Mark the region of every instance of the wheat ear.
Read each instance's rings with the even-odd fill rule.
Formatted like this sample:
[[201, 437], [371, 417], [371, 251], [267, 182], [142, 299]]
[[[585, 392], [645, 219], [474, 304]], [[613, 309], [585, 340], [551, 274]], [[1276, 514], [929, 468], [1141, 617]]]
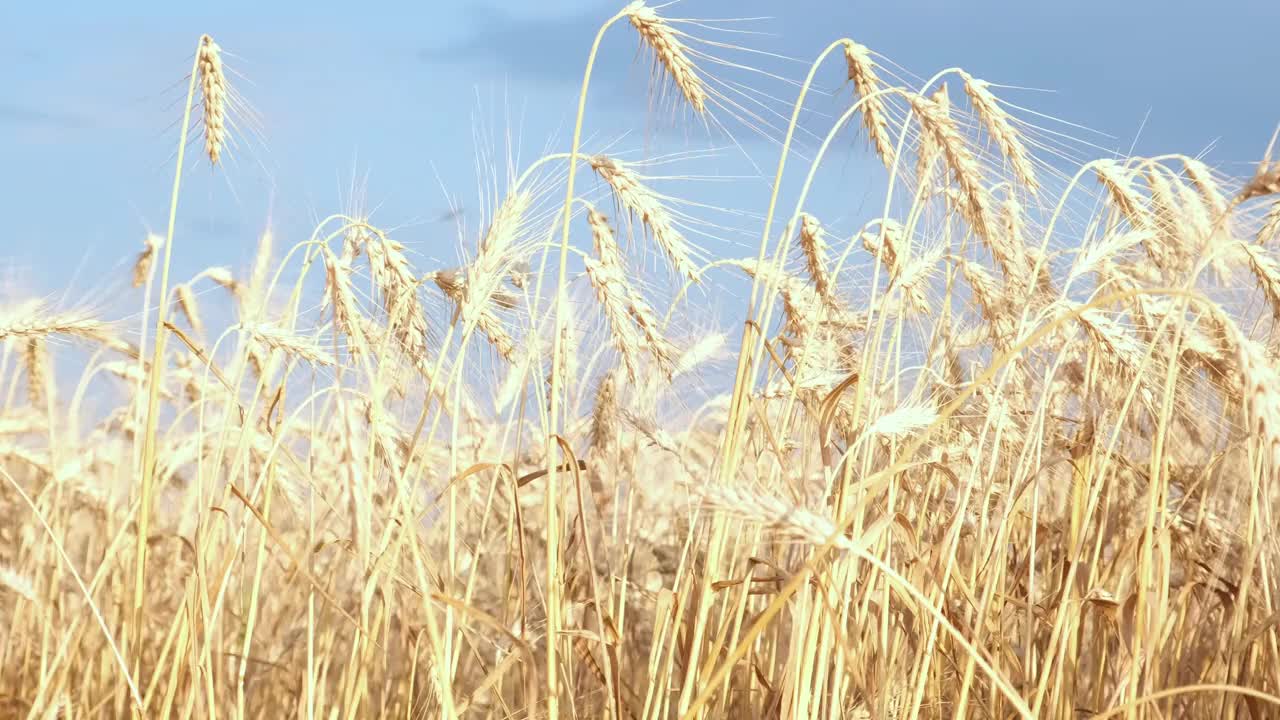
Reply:
[[652, 48], [658, 61], [666, 70], [687, 101], [697, 113], [704, 113], [707, 95], [706, 88], [695, 67], [681, 38], [682, 33], [674, 29], [669, 22], [641, 0], [635, 0], [622, 11], [639, 34], [643, 43]]
[[885, 87], [875, 70], [876, 66], [869, 48], [847, 39], [843, 48], [846, 61], [847, 76], [863, 103], [862, 110], [863, 123], [877, 154], [888, 168], [893, 165], [895, 154], [894, 146], [889, 127], [887, 107], [882, 97], [875, 94]]
[[226, 80], [221, 59], [221, 47], [208, 35], [203, 35], [200, 41], [198, 53], [198, 61], [202, 102], [202, 119], [205, 141], [205, 152], [213, 165], [218, 163], [226, 141], [226, 106], [228, 97]]
[[988, 82], [973, 77], [967, 73], [961, 73], [965, 85], [965, 89], [975, 110], [999, 148], [1008, 161], [1016, 178], [1033, 194], [1037, 193], [1040, 187], [1034, 169], [1031, 157], [1008, 113], [1002, 108], [991, 90]]
[[639, 374], [639, 356], [645, 350], [651, 355], [664, 375], [670, 377], [674, 369], [673, 351], [670, 344], [660, 333], [657, 315], [640, 293], [627, 282], [624, 269], [619, 262], [620, 256], [611, 227], [604, 215], [592, 210], [587, 215], [600, 261], [588, 257], [584, 261], [588, 278], [594, 288], [611, 328], [615, 343], [630, 378], [634, 382]]
[[950, 115], [943, 113], [936, 103], [924, 97], [912, 96], [910, 101], [913, 109], [920, 119], [922, 130], [932, 136], [931, 140], [941, 151], [953, 173], [963, 201], [960, 206], [963, 215], [976, 234], [986, 239], [994, 224], [990, 218], [990, 201], [988, 192], [983, 182], [979, 164], [966, 144]]
[[619, 205], [628, 213], [641, 221], [668, 257], [674, 268], [679, 274], [692, 281], [698, 281], [697, 269], [691, 258], [691, 251], [689, 243], [676, 227], [672, 217], [662, 203], [657, 193], [643, 183], [638, 174], [622, 161], [602, 155], [589, 157], [588, 162], [593, 169], [610, 187]]
[[144, 240], [144, 248], [139, 254], [135, 262], [133, 269], [132, 284], [134, 288], [141, 287], [146, 281], [154, 262], [155, 256], [163, 242], [163, 238], [153, 233], [149, 233]]

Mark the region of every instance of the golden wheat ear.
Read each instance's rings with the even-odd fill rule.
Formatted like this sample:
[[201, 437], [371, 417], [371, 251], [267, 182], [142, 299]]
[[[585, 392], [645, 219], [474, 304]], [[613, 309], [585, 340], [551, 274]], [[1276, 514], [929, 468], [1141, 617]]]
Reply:
[[895, 159], [895, 148], [890, 131], [888, 108], [883, 98], [876, 93], [887, 87], [879, 77], [871, 51], [865, 46], [847, 39], [843, 48], [846, 64], [848, 80], [853, 83], [855, 91], [863, 102], [862, 110], [863, 124], [878, 156], [887, 167], [892, 167]]
[[669, 22], [641, 0], [636, 0], [623, 9], [623, 13], [638, 33], [643, 43], [653, 50], [656, 60], [667, 72], [685, 99], [696, 112], [702, 113], [706, 110], [707, 91], [705, 85], [689, 55], [680, 35]]
[[226, 132], [226, 110], [228, 99], [228, 89], [221, 58], [221, 47], [208, 35], [203, 35], [200, 40], [198, 52], [199, 56], [198, 61], [202, 102], [202, 123], [205, 142], [205, 153], [213, 164], [218, 164], [227, 139]]
[[1277, 127], [1253, 177], [1242, 187], [1237, 198], [1237, 202], [1243, 202], [1253, 198], [1276, 194], [1280, 194], [1280, 162], [1273, 161], [1273, 155], [1277, 142], [1280, 137], [1280, 127]]

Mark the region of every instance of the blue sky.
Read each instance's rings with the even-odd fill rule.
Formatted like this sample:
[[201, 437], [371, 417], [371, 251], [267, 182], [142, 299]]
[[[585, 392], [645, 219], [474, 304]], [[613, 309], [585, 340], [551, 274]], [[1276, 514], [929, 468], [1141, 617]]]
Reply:
[[[550, 141], [563, 150], [582, 68], [594, 28], [622, 3], [562, 0], [534, 3], [276, 3], [264, 9], [255, 3], [221, 0], [215, 3], [51, 4], [9, 6], [0, 33], [0, 210], [8, 225], [0, 252], [0, 282], [22, 293], [114, 293], [127, 287], [129, 263], [147, 229], [163, 230], [184, 75], [198, 36], [207, 31], [227, 50], [237, 85], [261, 118], [261, 132], [221, 171], [197, 163], [188, 172], [176, 243], [177, 279], [210, 264], [246, 265], [257, 235], [270, 219], [284, 243], [304, 238], [312, 219], [340, 208], [353, 176], [366, 180], [368, 201], [426, 266], [455, 257], [456, 233], [437, 219], [454, 193], [470, 214], [477, 203], [473, 125], [478, 121], [500, 132], [515, 125], [527, 163]], [[1225, 169], [1245, 173], [1280, 120], [1280, 96], [1274, 89], [1274, 69], [1280, 66], [1280, 2], [1236, 0], [1221, 3], [1097, 0], [1070, 2], [857, 2], [685, 0], [663, 11], [669, 16], [707, 18], [773, 16], [749, 25], [762, 35], [744, 38], [744, 44], [807, 60], [831, 40], [847, 34], [922, 76], [955, 64], [994, 82], [1054, 91], [1001, 90], [1000, 97], [1111, 135], [1088, 135], [1096, 143], [1142, 153], [1197, 152], [1214, 145], [1208, 159]], [[634, 36], [620, 26], [605, 44], [587, 125], [601, 138], [633, 129], [620, 146], [644, 150], [646, 68], [636, 61]], [[731, 200], [759, 212], [767, 195], [759, 183]], [[852, 176], [873, 168], [861, 155], [842, 170]], [[748, 151], [769, 159], [767, 145], [743, 138]], [[802, 74], [802, 64], [781, 65], [793, 78]]]

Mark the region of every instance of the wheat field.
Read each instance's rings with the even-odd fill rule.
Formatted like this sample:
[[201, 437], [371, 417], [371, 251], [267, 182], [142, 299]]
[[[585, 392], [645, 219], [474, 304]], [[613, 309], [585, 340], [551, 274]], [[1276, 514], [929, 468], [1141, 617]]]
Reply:
[[[170, 275], [185, 242], [174, 230], [189, 166], [226, 173], [245, 100], [213, 37], [198, 38], [187, 80], [167, 232], [146, 237], [132, 265], [130, 314], [105, 316], [90, 302], [6, 298], [0, 315], [0, 717], [31, 718], [895, 718], [1264, 718], [1280, 716], [1280, 551], [1273, 512], [1280, 497], [1280, 165], [1264, 136], [1254, 174], [1233, 178], [1198, 156], [1119, 157], [1047, 130], [983, 80], [953, 67], [920, 82], [852, 38], [819, 47], [777, 104], [721, 81], [704, 21], [683, 20], [637, 0], [603, 21], [590, 54], [568, 145], [505, 174], [457, 267], [419, 267], [412, 250], [357, 210], [335, 211], [303, 238], [262, 233], [252, 265]], [[770, 202], [746, 215], [755, 244], [740, 256], [709, 253], [698, 203], [671, 191], [661, 162], [599, 144], [587, 112], [592, 68], [617, 61], [623, 35], [652, 63], [651, 92], [678, 122], [713, 134], [742, 126], [770, 141]], [[823, 190], [823, 166], [856, 149], [878, 159], [880, 196], [864, 215], [824, 219], [808, 200]], [[840, 108], [817, 119], [804, 111], [823, 92]]]

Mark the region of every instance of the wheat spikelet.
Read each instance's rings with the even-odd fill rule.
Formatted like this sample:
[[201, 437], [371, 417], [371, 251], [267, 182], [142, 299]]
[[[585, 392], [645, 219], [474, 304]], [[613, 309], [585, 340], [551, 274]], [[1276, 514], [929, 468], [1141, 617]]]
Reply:
[[229, 292], [233, 297], [241, 298], [245, 290], [244, 286], [236, 280], [230, 268], [225, 266], [212, 266], [200, 272], [189, 284], [194, 284], [196, 280], [203, 278], [209, 279]]
[[1280, 127], [1278, 127], [1262, 159], [1259, 163], [1253, 177], [1242, 187], [1237, 196], [1236, 203], [1242, 203], [1258, 197], [1276, 194], [1280, 194], [1280, 162], [1273, 162], [1272, 156], [1277, 140], [1280, 140]]
[[[917, 150], [917, 179], [921, 186], [929, 184], [933, 176], [933, 169], [940, 153], [940, 149], [934, 139], [933, 135], [928, 133], [922, 133]], [[950, 122], [951, 106], [947, 83], [942, 83], [929, 98], [936, 106], [939, 117]]]
[[198, 337], [204, 337], [204, 328], [195, 296], [189, 284], [181, 284], [175, 287], [175, 292], [178, 308], [186, 318], [189, 325]]
[[336, 364], [332, 355], [320, 347], [311, 339], [265, 323], [249, 323], [242, 325], [255, 340], [272, 349], [281, 351], [317, 365], [332, 366]]
[[[1007, 281], [1018, 290], [1023, 290], [1032, 286], [1031, 278], [1027, 276], [1035, 263], [1029, 259], [1023, 233], [1023, 208], [1016, 196], [1010, 193], [1000, 205], [1000, 232], [993, 233], [989, 240], [993, 258], [999, 265]], [[1041, 283], [1047, 281], [1046, 270], [1042, 268]]]
[[424, 313], [417, 296], [417, 279], [413, 273], [402, 244], [382, 234], [375, 235], [364, 233], [361, 239], [368, 256], [374, 280], [379, 288], [389, 323], [394, 322], [393, 330], [407, 352], [415, 356], [425, 353], [428, 330]]
[[[609, 467], [616, 461], [615, 454], [619, 437], [619, 408], [616, 371], [609, 371], [602, 376], [596, 389], [588, 434], [588, 457], [602, 468]], [[602, 469], [588, 473], [588, 480], [598, 509], [603, 512], [612, 506], [613, 496], [605, 486], [605, 478], [611, 475]]]
[[108, 361], [100, 364], [99, 367], [102, 371], [107, 372], [131, 383], [137, 383], [145, 381], [147, 375], [146, 371], [136, 364], [122, 361]]
[[1160, 167], [1152, 165], [1147, 167], [1144, 172], [1150, 192], [1151, 200], [1151, 211], [1149, 215], [1157, 232], [1144, 244], [1152, 260], [1162, 269], [1171, 270], [1181, 269], [1184, 265], [1183, 246], [1188, 244], [1183, 241], [1182, 230], [1185, 223], [1194, 227], [1194, 220], [1189, 220], [1172, 186], [1160, 171]]
[[511, 285], [517, 289], [524, 290], [527, 286], [533, 271], [532, 265], [526, 260], [520, 260], [512, 261], [507, 278]]
[[702, 500], [705, 506], [714, 511], [761, 524], [789, 539], [814, 545], [823, 545], [831, 536], [836, 536], [834, 548], [844, 551], [851, 551], [863, 545], [844, 534], [837, 534], [836, 524], [828, 517], [777, 497], [759, 492], [722, 484], [710, 484], [691, 488]]
[[914, 111], [919, 117], [923, 133], [931, 135], [933, 143], [939, 148], [952, 172], [960, 192], [960, 208], [965, 219], [976, 234], [983, 238], [989, 237], [993, 224], [990, 218], [990, 202], [987, 190], [984, 185], [979, 164], [968, 147], [951, 117], [942, 113], [941, 109], [932, 101], [920, 96], [911, 96], [910, 102]]
[[1267, 299], [1271, 306], [1275, 317], [1280, 319], [1280, 262], [1264, 254], [1260, 247], [1241, 241], [1236, 243], [1237, 248], [1247, 259], [1248, 264], [1258, 283], [1263, 289]]
[[1216, 222], [1218, 218], [1225, 214], [1227, 209], [1227, 200], [1223, 195], [1211, 169], [1202, 161], [1188, 157], [1182, 158], [1185, 173], [1192, 182], [1212, 212], [1212, 220]]
[[202, 97], [202, 111], [205, 142], [205, 152], [212, 164], [218, 164], [226, 139], [226, 106], [228, 101], [227, 86], [221, 59], [221, 49], [208, 34], [200, 38], [198, 56], [199, 78]]
[[836, 303], [827, 266], [827, 247], [824, 231], [817, 219], [805, 212], [801, 217], [800, 229], [798, 243], [805, 260], [805, 267], [814, 283], [818, 295], [825, 302], [834, 307]]
[[1236, 346], [1249, 422], [1249, 432], [1261, 441], [1268, 469], [1273, 474], [1280, 472], [1280, 374], [1268, 358], [1262, 347], [1255, 342], [1239, 334], [1237, 329]]
[[0, 310], [0, 340], [7, 338], [29, 338], [57, 334], [66, 335], [108, 344], [116, 342], [109, 332], [106, 324], [79, 311], [51, 312], [41, 301], [31, 299]]
[[784, 272], [780, 273], [769, 263], [758, 264], [755, 259], [744, 259], [729, 263], [741, 269], [754, 279], [759, 279], [772, 284], [777, 290], [782, 299], [788, 327], [795, 337], [803, 342], [816, 333], [819, 307], [819, 299], [810, 284], [801, 279], [789, 275]]
[[325, 305], [332, 303], [335, 326], [352, 339], [351, 349], [356, 352], [364, 346], [364, 338], [351, 279], [349, 262], [340, 259], [326, 246], [323, 250], [323, 255], [326, 272], [326, 284]]
[[[1119, 322], [1105, 314], [1097, 308], [1090, 308], [1076, 314], [1078, 322], [1086, 328], [1090, 337], [1102, 348], [1108, 352], [1130, 370], [1136, 370], [1142, 355], [1142, 347], [1131, 333], [1127, 332]], [[1076, 311], [1082, 306], [1069, 300], [1067, 304], [1069, 311]]]
[[927, 427], [937, 419], [938, 415], [936, 407], [921, 404], [919, 405], [903, 405], [877, 418], [864, 432], [865, 437], [888, 437], [893, 438], [905, 436], [916, 430]]
[[587, 276], [595, 290], [611, 328], [615, 342], [632, 382], [638, 377], [638, 358], [642, 351], [647, 351], [656, 362], [661, 372], [669, 378], [674, 370], [673, 351], [669, 343], [661, 334], [656, 314], [640, 293], [627, 282], [623, 269], [618, 263], [620, 257], [612, 231], [605, 218], [593, 210], [588, 215], [594, 243], [600, 255], [599, 262], [589, 257], [584, 260]]
[[364, 420], [371, 430], [375, 443], [375, 450], [395, 475], [399, 475], [403, 471], [408, 443], [404, 435], [384, 410], [375, 413], [374, 403], [365, 403]]
[[472, 302], [468, 299], [474, 297], [469, 276], [463, 269], [454, 268], [430, 272], [423, 278], [432, 280], [437, 286], [455, 305], [463, 317], [469, 320], [474, 319], [476, 326], [484, 333], [497, 352], [506, 360], [514, 362], [516, 349], [514, 340], [492, 308], [488, 303]]
[[687, 101], [697, 113], [704, 113], [707, 94], [706, 88], [696, 69], [678, 32], [669, 23], [641, 0], [635, 0], [622, 10], [645, 44], [652, 48], [658, 61], [666, 70]]
[[482, 240], [475, 260], [468, 269], [438, 271], [428, 275], [436, 284], [457, 306], [463, 318], [474, 321], [483, 332], [500, 356], [509, 361], [515, 362], [515, 342], [493, 309], [493, 305], [510, 309], [516, 306], [518, 298], [500, 288], [505, 266], [509, 261], [533, 197], [528, 192], [520, 191], [507, 196], [499, 206]]
[[1207, 241], [1214, 226], [1207, 201], [1193, 185], [1183, 181], [1181, 177], [1166, 168], [1172, 177], [1171, 182], [1178, 198], [1178, 205], [1183, 209], [1183, 217], [1190, 226], [1191, 232], [1196, 240], [1196, 244], [1201, 246]]
[[1264, 244], [1280, 240], [1280, 199], [1276, 199], [1271, 205], [1260, 226], [1256, 239], [1259, 244]]
[[681, 355], [675, 365], [674, 375], [679, 376], [689, 372], [718, 355], [724, 347], [726, 339], [724, 333], [712, 333], [704, 335], [687, 348]]
[[960, 73], [965, 85], [965, 89], [975, 110], [999, 148], [1010, 164], [1015, 176], [1034, 196], [1040, 188], [1030, 155], [1022, 141], [1020, 133], [1014, 126], [1008, 113], [1001, 107], [989, 88], [990, 84], [983, 80], [977, 79], [966, 73]]
[[1112, 201], [1135, 228], [1153, 227], [1154, 223], [1142, 198], [1133, 188], [1128, 171], [1109, 159], [1104, 159], [1095, 163], [1094, 169], [1099, 181], [1108, 192]]
[[38, 408], [42, 406], [47, 395], [47, 382], [48, 354], [44, 339], [40, 337], [32, 337], [27, 339], [23, 357], [27, 381], [27, 389], [28, 401], [31, 407]]
[[1012, 333], [1011, 321], [1009, 317], [1008, 298], [1000, 281], [978, 263], [962, 260], [960, 264], [961, 272], [972, 291], [974, 301], [978, 304], [983, 317], [991, 324], [991, 335], [1001, 343], [1005, 343]]
[[162, 237], [153, 233], [148, 233], [144, 240], [144, 248], [138, 255], [133, 268], [132, 286], [136, 288], [142, 286], [146, 281], [153, 265], [155, 256], [164, 241]]
[[242, 305], [243, 316], [249, 319], [258, 320], [264, 316], [269, 302], [269, 292], [268, 283], [270, 282], [273, 256], [274, 234], [270, 229], [263, 231], [259, 239], [245, 289]]
[[518, 191], [507, 196], [499, 206], [482, 241], [474, 265], [478, 274], [477, 281], [484, 280], [487, 284], [510, 259], [510, 252], [514, 247], [534, 197], [526, 191]]
[[[559, 331], [559, 338], [562, 361], [560, 365], [560, 387], [571, 387], [572, 379], [577, 377], [578, 371], [578, 349], [576, 325], [574, 312], [570, 311], [559, 315], [560, 322]], [[558, 302], [563, 303], [565, 307], [572, 307], [567, 288], [561, 288], [558, 293]], [[548, 393], [553, 384], [551, 372], [548, 372], [547, 379]]]
[[1268, 195], [1280, 194], [1280, 163], [1273, 168], [1260, 170], [1241, 190], [1237, 199], [1241, 202]]
[[895, 150], [889, 127], [887, 107], [882, 96], [874, 94], [885, 87], [875, 70], [876, 65], [868, 48], [849, 39], [842, 44], [846, 62], [848, 80], [853, 83], [855, 91], [862, 100], [862, 114], [864, 126], [877, 154], [887, 167], [892, 167], [895, 156]]
[[900, 258], [899, 249], [902, 245], [904, 228], [896, 220], [885, 218], [873, 222], [879, 225], [879, 230], [866, 230], [861, 233], [860, 238], [863, 247], [874, 256], [878, 257], [890, 276], [896, 275], [900, 268]]
[[628, 214], [639, 219], [648, 229], [654, 239], [666, 254], [677, 272], [692, 281], [698, 281], [697, 269], [692, 261], [688, 242], [677, 229], [670, 215], [655, 192], [644, 184], [635, 171], [619, 160], [602, 155], [589, 157], [588, 162], [595, 172], [610, 186], [617, 201]]
[[606, 452], [615, 442], [618, 436], [618, 418], [619, 408], [617, 396], [617, 384], [614, 372], [608, 372], [601, 378], [597, 387], [590, 428], [588, 432], [589, 442], [592, 454]]
[[909, 308], [920, 313], [929, 313], [929, 305], [926, 293], [927, 281], [940, 257], [939, 253], [931, 252], [923, 255], [904, 265], [893, 279], [893, 287], [899, 288], [906, 300]]

